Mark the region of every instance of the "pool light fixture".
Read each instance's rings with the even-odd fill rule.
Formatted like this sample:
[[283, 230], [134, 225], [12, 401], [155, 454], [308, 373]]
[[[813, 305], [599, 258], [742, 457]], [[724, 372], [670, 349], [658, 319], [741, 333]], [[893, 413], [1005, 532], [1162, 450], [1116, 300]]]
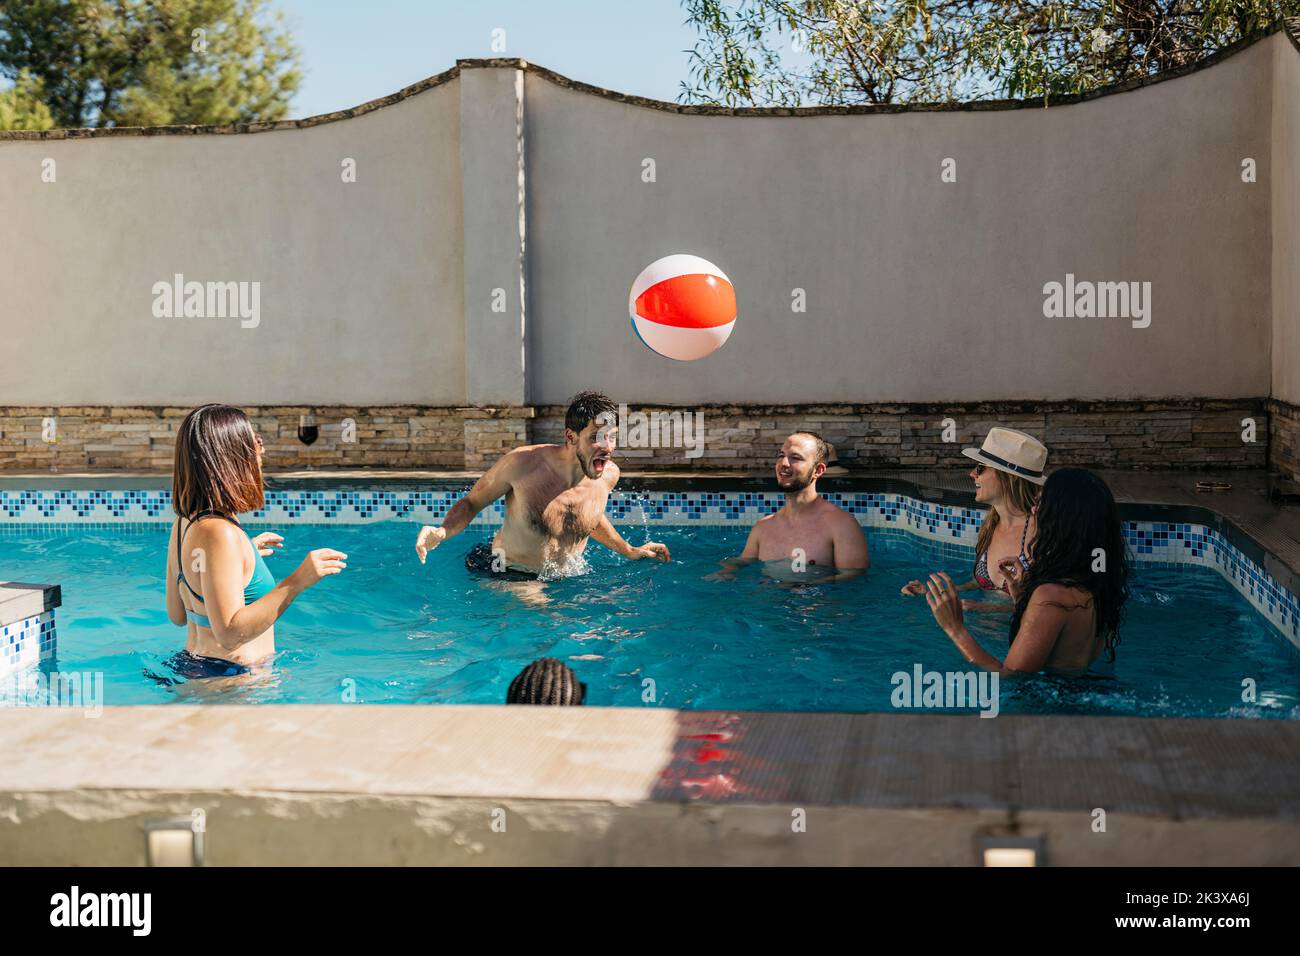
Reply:
[[1041, 835], [1030, 836], [1008, 835], [986, 835], [976, 837], [977, 864], [984, 867], [1033, 867], [1045, 865], [1045, 841]]
[[203, 828], [196, 827], [192, 818], [188, 817], [146, 820], [144, 824], [146, 859], [147, 866], [170, 867], [198, 867], [204, 865], [205, 853], [205, 833]]

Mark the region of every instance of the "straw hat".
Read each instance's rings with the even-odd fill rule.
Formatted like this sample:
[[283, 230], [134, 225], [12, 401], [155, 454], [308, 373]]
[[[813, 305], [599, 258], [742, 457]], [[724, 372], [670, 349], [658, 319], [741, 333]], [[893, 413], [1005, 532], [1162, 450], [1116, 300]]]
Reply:
[[1009, 428], [995, 427], [990, 430], [981, 448], [963, 448], [963, 455], [994, 469], [1019, 476], [1037, 485], [1043, 485], [1046, 479], [1044, 473], [1048, 451], [1045, 445], [1033, 436]]
[[849, 474], [848, 469], [841, 465], [838, 459], [836, 451], [834, 447], [830, 442], [826, 442], [827, 454], [827, 466], [823, 476], [835, 476]]

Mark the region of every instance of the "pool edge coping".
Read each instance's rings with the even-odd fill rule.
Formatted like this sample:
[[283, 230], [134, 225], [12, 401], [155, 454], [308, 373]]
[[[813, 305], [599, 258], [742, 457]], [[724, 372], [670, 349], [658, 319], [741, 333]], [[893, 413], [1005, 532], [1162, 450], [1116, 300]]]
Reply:
[[[865, 714], [671, 710], [664, 708], [524, 708], [501, 705], [334, 705], [155, 705], [106, 707], [101, 718], [89, 721], [76, 711], [0, 709], [0, 747], [17, 758], [0, 772], [0, 808], [20, 821], [38, 794], [64, 814], [92, 803], [101, 808], [82, 817], [96, 822], [140, 815], [142, 806], [190, 793], [326, 804], [378, 801], [409, 807], [432, 801], [443, 806], [599, 806], [634, 814], [651, 807], [776, 811], [788, 829], [792, 809], [909, 812], [957, 811], [962, 818], [1010, 828], [1037, 815], [1060, 815], [1086, 833], [1099, 807], [1112, 817], [1145, 821], [1144, 826], [1266, 824], [1300, 835], [1300, 723], [1290, 721], [1059, 715], [1003, 715], [1001, 719], [910, 711]], [[579, 810], [561, 810], [573, 828], [595, 824]], [[1272, 851], [1300, 864], [1300, 841], [1289, 851]]]

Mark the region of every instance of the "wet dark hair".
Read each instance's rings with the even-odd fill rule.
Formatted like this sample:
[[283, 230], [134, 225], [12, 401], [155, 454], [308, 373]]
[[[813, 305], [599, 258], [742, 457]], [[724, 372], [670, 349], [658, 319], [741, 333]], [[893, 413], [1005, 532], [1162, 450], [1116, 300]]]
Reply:
[[176, 435], [172, 493], [173, 510], [179, 515], [187, 518], [203, 511], [211, 511], [231, 515], [258, 510], [264, 506], [263, 477], [257, 447], [257, 436], [247, 415], [236, 407], [213, 403], [194, 408], [183, 420]]
[[[1036, 516], [1036, 535], [1029, 549], [1030, 565], [1010, 622], [1010, 641], [1014, 640], [1035, 589], [1042, 584], [1053, 583], [1087, 590], [1094, 599], [1097, 633], [1104, 637], [1107, 660], [1114, 662], [1124, 604], [1128, 597], [1129, 561], [1117, 505], [1106, 483], [1092, 472], [1074, 467], [1055, 470], [1043, 487]], [[1102, 549], [1105, 560], [1105, 571], [1093, 571], [1095, 549]]]
[[578, 681], [573, 670], [561, 661], [551, 658], [540, 658], [526, 666], [512, 681], [508, 690], [506, 704], [579, 706], [585, 703], [586, 685]]
[[565, 428], [579, 434], [592, 421], [598, 421], [603, 425], [613, 424], [617, 411], [617, 406], [607, 395], [594, 391], [584, 391], [573, 397], [565, 415]]

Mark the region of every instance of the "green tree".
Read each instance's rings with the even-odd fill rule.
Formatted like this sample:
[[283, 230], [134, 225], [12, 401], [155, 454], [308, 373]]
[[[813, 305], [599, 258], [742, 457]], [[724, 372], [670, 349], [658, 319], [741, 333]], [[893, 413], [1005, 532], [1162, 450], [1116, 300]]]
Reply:
[[0, 90], [0, 130], [18, 129], [31, 130], [41, 130], [53, 128], [54, 123], [51, 112], [42, 100], [41, 84], [32, 78], [28, 72], [24, 71], [17, 75], [15, 85], [8, 89]]
[[690, 80], [682, 84], [681, 101], [745, 105], [842, 105], [975, 100], [1003, 96], [1045, 100], [1190, 65], [1279, 19], [1300, 15], [1300, 0], [1004, 0], [997, 2], [962, 0], [683, 0], [683, 8], [701, 37], [690, 54]]
[[282, 119], [301, 80], [297, 53], [279, 15], [271, 12], [268, 0], [0, 0], [0, 76], [16, 81], [21, 74], [29, 77], [56, 125], [60, 127], [230, 123]]

